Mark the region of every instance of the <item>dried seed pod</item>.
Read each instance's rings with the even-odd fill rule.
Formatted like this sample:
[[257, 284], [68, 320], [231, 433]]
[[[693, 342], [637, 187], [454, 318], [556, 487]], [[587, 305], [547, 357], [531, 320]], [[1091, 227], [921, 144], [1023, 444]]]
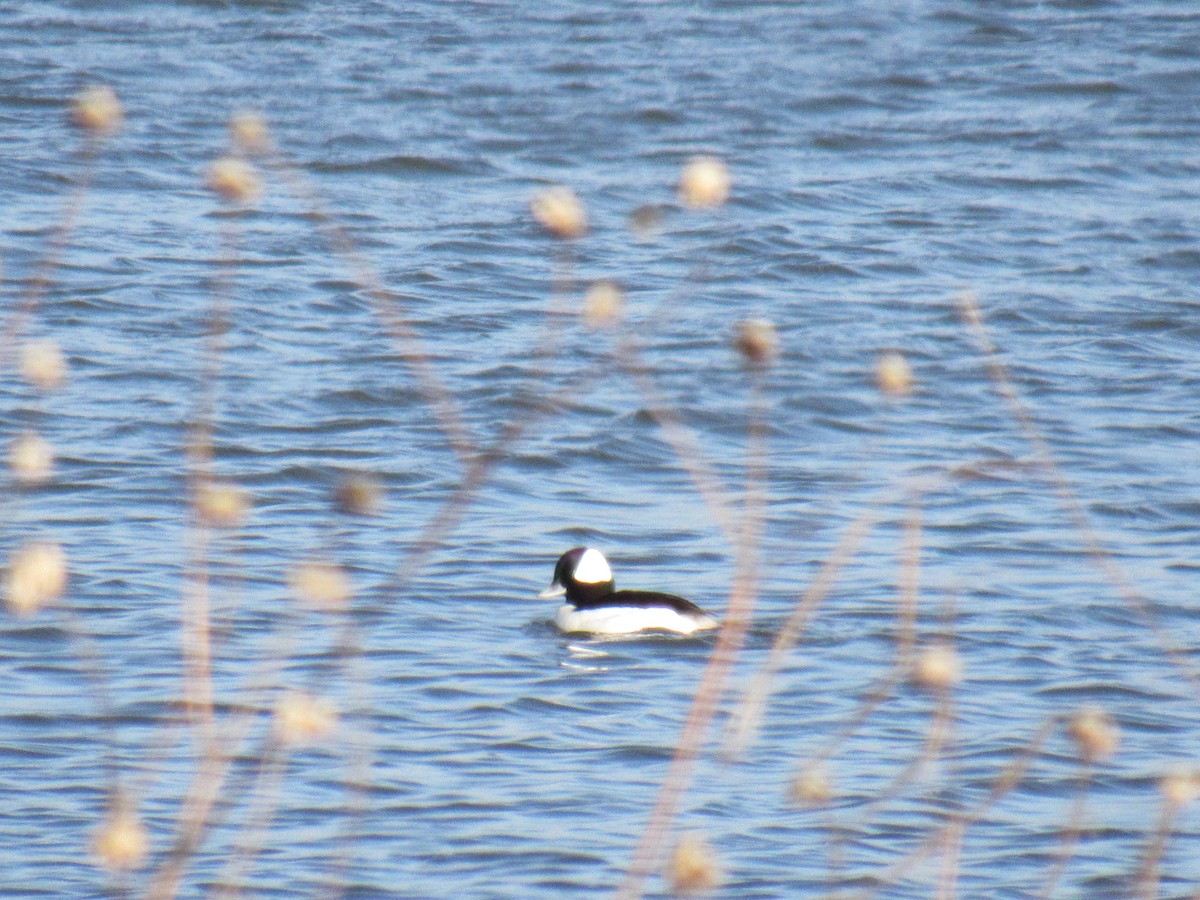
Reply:
[[1181, 769], [1169, 773], [1162, 778], [1159, 783], [1160, 790], [1166, 802], [1174, 806], [1180, 807], [1189, 805], [1200, 798], [1200, 771]]
[[709, 156], [700, 156], [692, 159], [685, 165], [680, 178], [678, 189], [679, 200], [686, 206], [695, 209], [712, 208], [722, 205], [729, 197], [731, 186], [731, 176], [725, 163], [719, 159]]
[[876, 367], [876, 379], [879, 389], [885, 394], [892, 397], [900, 398], [909, 396], [913, 391], [914, 379], [912, 369], [904, 355], [897, 351], [885, 351], [878, 356]]
[[10, 446], [9, 461], [10, 469], [14, 478], [18, 483], [29, 486], [43, 483], [49, 479], [53, 473], [54, 457], [53, 449], [49, 443], [36, 432], [26, 431], [19, 435]]
[[275, 729], [278, 740], [289, 745], [308, 744], [328, 738], [336, 729], [338, 718], [334, 705], [326, 699], [299, 692], [290, 692], [281, 697], [275, 708]]
[[197, 485], [194, 497], [194, 508], [200, 519], [209, 525], [216, 527], [231, 528], [239, 526], [245, 519], [250, 507], [250, 501], [245, 491], [235, 484], [224, 482], [207, 482]]
[[773, 362], [779, 353], [779, 339], [774, 325], [769, 321], [757, 319], [740, 322], [736, 325], [735, 331], [734, 346], [743, 357], [750, 363], [757, 366], [764, 366]]
[[236, 113], [231, 117], [228, 127], [231, 140], [240, 151], [249, 155], [262, 155], [270, 152], [272, 148], [270, 133], [265, 119], [256, 112], [247, 110]]
[[111, 805], [105, 819], [93, 837], [92, 850], [101, 865], [112, 871], [130, 871], [139, 868], [146, 857], [149, 849], [149, 838], [146, 830], [140, 821], [132, 804], [123, 798], [117, 798]]
[[684, 835], [675, 848], [668, 863], [667, 878], [673, 893], [693, 895], [709, 892], [719, 886], [722, 876], [719, 864], [712, 848], [704, 838], [698, 835]]
[[348, 602], [352, 594], [350, 580], [342, 567], [331, 561], [318, 559], [311, 559], [299, 562], [289, 575], [289, 582], [296, 597], [303, 602], [311, 606], [322, 609], [335, 609], [344, 607]]
[[21, 374], [28, 382], [43, 391], [50, 391], [62, 387], [67, 379], [67, 365], [64, 355], [56, 342], [48, 339], [26, 343], [21, 349]]
[[227, 202], [234, 204], [250, 204], [261, 196], [262, 188], [261, 181], [255, 168], [242, 159], [227, 156], [219, 158], [209, 165], [206, 176], [206, 185]]
[[56, 600], [63, 594], [67, 582], [66, 558], [62, 549], [56, 542], [36, 541], [25, 544], [11, 558], [7, 578], [6, 600], [11, 611], [17, 616], [26, 617], [32, 616], [47, 604]]
[[628, 220], [629, 228], [640, 239], [652, 238], [661, 226], [663, 217], [663, 208], [656, 204], [644, 204], [634, 209], [630, 214]]
[[956, 686], [962, 677], [962, 666], [960, 658], [952, 647], [941, 645], [931, 647], [923, 651], [917, 658], [913, 666], [912, 679], [915, 684], [928, 690], [940, 692], [949, 690]]
[[383, 491], [378, 480], [371, 476], [363, 474], [348, 474], [338, 483], [334, 493], [334, 500], [339, 510], [349, 515], [371, 516], [380, 514], [383, 507]]
[[624, 296], [619, 286], [612, 281], [597, 281], [590, 286], [584, 298], [584, 321], [591, 328], [611, 328], [620, 322], [624, 304]]
[[789, 792], [790, 800], [798, 805], [806, 807], [822, 807], [828, 805], [833, 797], [833, 786], [823, 766], [812, 766], [806, 768], [793, 780]]
[[93, 85], [83, 89], [74, 99], [71, 109], [71, 119], [76, 126], [94, 136], [107, 136], [117, 133], [123, 122], [123, 110], [115, 91], [107, 85]]
[[1110, 713], [1100, 708], [1090, 707], [1078, 711], [1071, 718], [1067, 726], [1067, 732], [1076, 744], [1080, 757], [1088, 763], [1100, 762], [1114, 754], [1119, 744], [1120, 732], [1116, 722]]
[[530, 209], [535, 219], [554, 236], [563, 239], [573, 239], [581, 237], [587, 232], [587, 217], [581, 202], [575, 193], [568, 188], [560, 186], [554, 186], [539, 191], [530, 199]]

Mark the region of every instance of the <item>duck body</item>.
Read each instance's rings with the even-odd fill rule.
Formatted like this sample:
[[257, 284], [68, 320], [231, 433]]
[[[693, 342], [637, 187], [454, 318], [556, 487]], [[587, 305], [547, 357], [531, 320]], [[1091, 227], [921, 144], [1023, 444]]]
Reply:
[[645, 631], [664, 631], [687, 634], [719, 627], [717, 620], [691, 601], [673, 594], [641, 590], [616, 590], [611, 570], [605, 557], [595, 548], [577, 547], [564, 553], [558, 561], [550, 588], [538, 595], [544, 598], [562, 596], [565, 600], [555, 615], [555, 622], [561, 631], [611, 635], [630, 634]]

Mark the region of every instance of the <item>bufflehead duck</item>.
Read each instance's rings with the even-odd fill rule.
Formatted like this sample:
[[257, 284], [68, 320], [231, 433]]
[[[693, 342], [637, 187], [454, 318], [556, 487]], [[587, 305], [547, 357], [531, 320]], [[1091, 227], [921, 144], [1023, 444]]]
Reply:
[[558, 560], [550, 587], [539, 594], [540, 599], [565, 596], [565, 602], [556, 613], [555, 622], [562, 631], [601, 634], [629, 634], [646, 630], [662, 630], [686, 634], [718, 627], [717, 620], [690, 601], [672, 594], [635, 590], [615, 590], [612, 572], [603, 554], [594, 548], [578, 547], [564, 553]]

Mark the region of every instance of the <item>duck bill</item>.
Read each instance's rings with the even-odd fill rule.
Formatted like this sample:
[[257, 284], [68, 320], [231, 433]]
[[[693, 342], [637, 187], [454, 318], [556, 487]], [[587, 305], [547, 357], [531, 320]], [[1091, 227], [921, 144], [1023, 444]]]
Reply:
[[557, 582], [551, 584], [548, 588], [542, 591], [538, 595], [538, 599], [549, 599], [563, 596], [566, 592], [566, 588]]

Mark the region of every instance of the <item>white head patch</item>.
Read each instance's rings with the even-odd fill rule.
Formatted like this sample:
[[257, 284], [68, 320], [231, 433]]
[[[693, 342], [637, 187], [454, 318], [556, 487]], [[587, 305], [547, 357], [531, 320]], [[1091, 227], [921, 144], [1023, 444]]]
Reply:
[[595, 584], [607, 582], [613, 579], [610, 567], [602, 553], [594, 548], [588, 548], [582, 555], [573, 573], [574, 579], [578, 582], [586, 584]]

